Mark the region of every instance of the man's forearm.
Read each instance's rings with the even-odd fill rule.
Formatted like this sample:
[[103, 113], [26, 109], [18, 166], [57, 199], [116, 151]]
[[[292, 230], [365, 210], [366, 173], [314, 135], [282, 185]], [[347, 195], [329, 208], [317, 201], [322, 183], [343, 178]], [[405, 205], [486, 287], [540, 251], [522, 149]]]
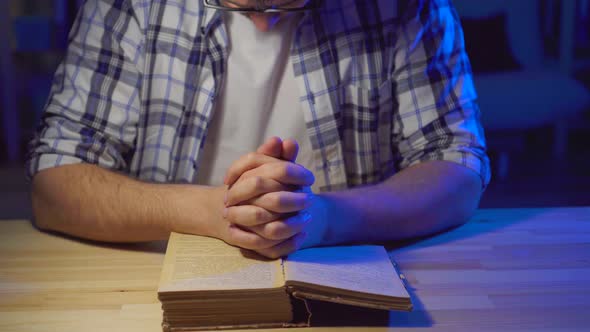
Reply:
[[481, 191], [481, 180], [476, 173], [462, 166], [447, 162], [434, 161], [421, 164], [411, 167], [395, 175], [381, 184], [319, 195], [314, 209], [322, 210], [320, 218], [326, 218], [327, 228], [320, 243], [325, 245], [352, 242], [367, 242], [396, 240], [431, 234], [465, 222], [475, 210], [479, 202]]
[[166, 239], [170, 231], [184, 231], [211, 236], [211, 223], [217, 221], [222, 204], [220, 189], [190, 185], [176, 185], [144, 183], [93, 165], [80, 164], [59, 167], [42, 171], [34, 177], [32, 193], [33, 208], [37, 224], [40, 228], [57, 231], [80, 237], [101, 241], [122, 242], [142, 241]]

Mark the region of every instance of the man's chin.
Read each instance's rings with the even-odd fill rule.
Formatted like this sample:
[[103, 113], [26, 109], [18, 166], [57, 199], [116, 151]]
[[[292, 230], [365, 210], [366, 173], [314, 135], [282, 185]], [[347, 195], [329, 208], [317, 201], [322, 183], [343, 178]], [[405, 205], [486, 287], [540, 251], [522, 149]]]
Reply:
[[272, 28], [276, 26], [280, 21], [286, 17], [286, 13], [263, 13], [261, 14], [257, 13], [255, 14], [246, 14], [254, 24], [258, 30], [265, 32], [272, 30]]

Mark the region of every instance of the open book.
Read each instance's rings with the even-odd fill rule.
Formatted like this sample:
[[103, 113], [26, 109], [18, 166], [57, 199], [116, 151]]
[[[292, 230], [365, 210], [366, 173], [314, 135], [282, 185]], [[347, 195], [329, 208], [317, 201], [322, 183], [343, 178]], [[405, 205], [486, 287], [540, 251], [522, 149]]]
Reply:
[[163, 325], [165, 331], [193, 331], [207, 329], [309, 326], [310, 311], [305, 301], [316, 300], [387, 310], [411, 310], [412, 306], [409, 295], [389, 259], [387, 252], [380, 246], [359, 246], [314, 248], [301, 250], [282, 259], [268, 260], [250, 251], [230, 246], [220, 240], [198, 236], [172, 233], [168, 245], [158, 291], [164, 314]]

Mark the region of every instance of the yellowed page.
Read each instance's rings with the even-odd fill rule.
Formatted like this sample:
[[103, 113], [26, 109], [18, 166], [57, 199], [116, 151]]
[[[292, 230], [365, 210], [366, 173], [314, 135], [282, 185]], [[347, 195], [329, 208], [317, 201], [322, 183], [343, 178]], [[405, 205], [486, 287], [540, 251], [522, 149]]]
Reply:
[[284, 283], [282, 268], [280, 260], [266, 260], [252, 252], [233, 247], [217, 239], [187, 234], [171, 233], [166, 254], [160, 283], [159, 292], [178, 291], [211, 290], [240, 290], [263, 289], [282, 287]]
[[340, 289], [343, 294], [354, 292], [372, 295], [389, 297], [410, 298], [402, 282], [394, 268], [385, 249], [380, 246], [344, 246], [342, 247], [329, 247], [305, 249], [288, 256], [284, 263], [285, 280], [288, 285], [292, 282], [331, 288], [322, 290], [338, 295]]

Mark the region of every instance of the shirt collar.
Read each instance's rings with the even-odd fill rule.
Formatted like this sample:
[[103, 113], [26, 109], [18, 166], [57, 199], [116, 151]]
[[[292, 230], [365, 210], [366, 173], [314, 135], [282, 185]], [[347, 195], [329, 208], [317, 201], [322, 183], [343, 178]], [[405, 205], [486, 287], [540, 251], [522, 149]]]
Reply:
[[202, 18], [201, 25], [200, 30], [201, 28], [201, 34], [206, 36], [210, 34], [212, 29], [219, 24], [222, 17], [222, 13], [218, 10], [211, 8], [202, 7]]

